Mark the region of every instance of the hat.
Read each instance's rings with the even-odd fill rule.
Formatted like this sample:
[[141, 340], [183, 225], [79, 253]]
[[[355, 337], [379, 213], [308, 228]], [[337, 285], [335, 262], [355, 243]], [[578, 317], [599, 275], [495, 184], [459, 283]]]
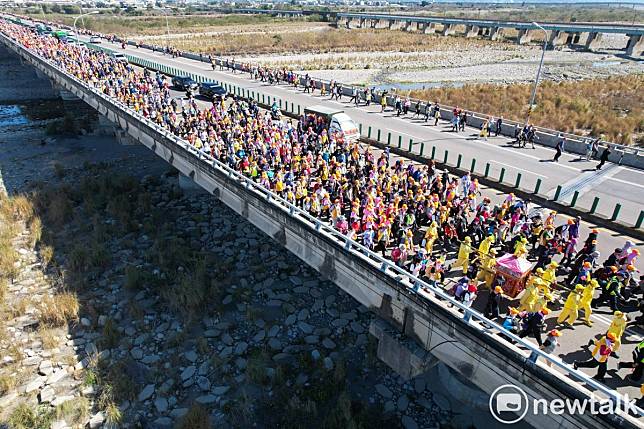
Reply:
[[494, 254], [494, 256], [497, 252], [497, 250], [493, 248], [491, 248], [489, 252], [491, 253], [489, 254]]
[[464, 239], [464, 241], [469, 243], [470, 241], [471, 243], [471, 238], [468, 236], [467, 235]]
[[619, 317], [623, 316], [623, 312], [619, 311], [615, 311], [614, 314], [615, 317]]
[[591, 263], [589, 261], [585, 261], [583, 264], [583, 267], [588, 268], [592, 267], [591, 266]]
[[546, 307], [542, 308], [540, 312], [544, 315], [548, 315], [550, 312], [551, 311], [547, 308]]
[[598, 234], [599, 232], [599, 230], [597, 229], [593, 229], [592, 228], [591, 233]]
[[503, 293], [503, 288], [500, 286], [496, 286], [494, 290], [495, 292], [499, 293]]
[[610, 268], [611, 272], [616, 273], [618, 270], [619, 269], [615, 266], [610, 266]]
[[606, 338], [607, 338], [612, 341], [615, 341], [616, 337], [614, 333], [610, 332], [606, 334]]
[[510, 314], [513, 315], [515, 315], [519, 313], [519, 310], [513, 307], [509, 307], [508, 309]]
[[538, 274], [542, 274], [544, 272], [542, 268], [540, 267], [536, 269], [536, 273]]
[[575, 287], [575, 290], [578, 291], [583, 291], [584, 287], [583, 285], [579, 284], [578, 283]]
[[547, 334], [551, 336], [560, 337], [562, 335], [560, 331], [556, 329], [553, 329]]
[[549, 265], [556, 268], [557, 266], [558, 268], [558, 263], [554, 261], [551, 261]]

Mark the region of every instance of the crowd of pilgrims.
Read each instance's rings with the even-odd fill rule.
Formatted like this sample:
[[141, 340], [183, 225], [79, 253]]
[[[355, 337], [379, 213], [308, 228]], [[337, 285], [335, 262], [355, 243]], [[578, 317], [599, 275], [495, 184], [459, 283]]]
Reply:
[[[519, 199], [512, 193], [496, 204], [486, 197], [482, 197], [478, 181], [468, 175], [456, 178], [436, 169], [432, 160], [421, 166], [402, 159], [395, 159], [387, 150], [376, 152], [366, 145], [345, 141], [341, 135], [329, 133], [322, 118], [302, 116], [296, 121], [274, 121], [269, 111], [260, 110], [254, 102], [216, 100], [207, 108], [200, 108], [194, 98], [172, 98], [168, 77], [118, 61], [104, 53], [64, 43], [8, 23], [0, 23], [1, 30], [73, 75], [123, 103], [187, 141], [198, 149], [245, 175], [316, 217], [328, 222], [341, 233], [388, 258], [398, 266], [434, 285], [442, 280], [450, 267], [446, 265], [446, 256], [457, 250], [455, 266], [462, 268], [463, 276], [455, 288], [457, 297], [477, 289], [477, 280], [482, 281], [487, 288], [494, 289], [494, 268], [498, 251], [534, 258], [538, 276], [553, 267], [552, 260], [556, 255], [564, 255], [559, 270], [569, 270], [568, 284], [575, 285], [587, 268], [596, 269], [601, 263], [597, 249], [598, 232], [594, 229], [585, 240], [580, 239], [580, 218], [557, 225], [557, 213], [533, 210], [529, 201]], [[632, 270], [635, 253], [626, 261], [616, 260], [609, 278], [619, 272]], [[556, 283], [556, 273], [550, 282]]]

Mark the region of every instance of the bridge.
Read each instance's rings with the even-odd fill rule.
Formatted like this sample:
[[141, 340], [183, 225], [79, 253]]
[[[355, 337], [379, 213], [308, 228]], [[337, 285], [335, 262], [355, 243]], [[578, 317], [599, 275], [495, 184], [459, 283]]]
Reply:
[[[315, 15], [320, 15], [346, 28], [365, 28], [413, 31], [429, 34], [455, 35], [459, 34], [468, 37], [484, 37], [494, 41], [503, 39], [508, 30], [517, 30], [516, 42], [520, 44], [530, 43], [541, 30], [530, 22], [459, 18], [454, 18], [432, 15], [420, 15], [373, 13], [303, 10], [271, 10], [247, 8], [232, 9], [223, 8], [218, 10], [228, 13], [264, 14], [280, 17], [297, 17]], [[644, 49], [644, 26], [601, 23], [544, 22], [539, 24], [547, 31], [548, 46], [582, 45], [589, 50], [596, 49], [604, 34], [618, 34], [629, 36], [625, 49], [627, 56], [640, 57]]]
[[[456, 302], [442, 289], [431, 286], [333, 229], [260, 185], [200, 151], [116, 100], [106, 96], [96, 89], [5, 36], [1, 34], [0, 41], [60, 87], [80, 98], [114, 123], [136, 141], [147, 147], [196, 183], [288, 249], [389, 323], [392, 328], [415, 340], [421, 349], [411, 351], [398, 344], [382, 325], [372, 325], [372, 333], [380, 338], [379, 355], [407, 377], [419, 374], [435, 359], [440, 359], [485, 391], [490, 392], [500, 385], [508, 383], [519, 385], [533, 399], [577, 398], [582, 399], [595, 395], [617, 401], [620, 396], [616, 391], [595, 381], [556, 358], [541, 352], [535, 345], [508, 332], [473, 309]], [[528, 415], [528, 423], [535, 425], [549, 424], [558, 427], [640, 427], [639, 421], [622, 413], [610, 415], [587, 415]], [[159, 62], [153, 64], [130, 49], [128, 55], [130, 61], [139, 65], [168, 71], [169, 66]], [[248, 94], [246, 87], [230, 85], [231, 92]], [[418, 285], [426, 287], [429, 292], [416, 292]], [[252, 96], [263, 101], [265, 95], [258, 92]], [[201, 77], [209, 77], [203, 69]], [[543, 362], [552, 362], [552, 369]]]

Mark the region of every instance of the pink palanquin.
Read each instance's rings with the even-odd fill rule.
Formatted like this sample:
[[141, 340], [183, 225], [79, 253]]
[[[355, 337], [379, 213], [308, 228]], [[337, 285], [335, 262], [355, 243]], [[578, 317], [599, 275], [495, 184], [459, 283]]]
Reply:
[[497, 259], [496, 264], [496, 277], [501, 276], [504, 280], [503, 285], [504, 293], [513, 298], [515, 297], [524, 289], [526, 280], [532, 269], [533, 264], [524, 258], [518, 258], [512, 254], [508, 253]]

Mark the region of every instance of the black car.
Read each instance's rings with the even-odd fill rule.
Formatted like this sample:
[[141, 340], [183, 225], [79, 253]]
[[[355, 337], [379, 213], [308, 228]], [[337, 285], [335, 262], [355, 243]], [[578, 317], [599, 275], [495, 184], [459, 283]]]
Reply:
[[172, 84], [175, 89], [179, 90], [192, 91], [196, 91], [198, 87], [198, 83], [191, 78], [186, 76], [176, 76], [172, 78]]
[[199, 94], [210, 99], [217, 98], [226, 98], [227, 94], [226, 90], [220, 85], [216, 83], [210, 82], [204, 82], [199, 85]]

